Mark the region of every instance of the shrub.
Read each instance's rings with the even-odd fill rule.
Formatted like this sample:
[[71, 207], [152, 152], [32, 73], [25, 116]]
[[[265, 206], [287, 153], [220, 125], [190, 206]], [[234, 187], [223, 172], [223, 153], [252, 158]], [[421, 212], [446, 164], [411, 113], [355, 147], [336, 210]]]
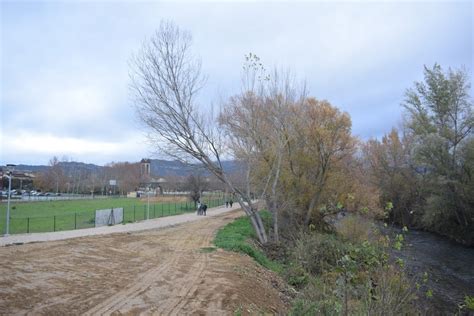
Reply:
[[402, 271], [388, 264], [388, 257], [385, 246], [367, 241], [368, 230], [351, 229], [355, 226], [369, 227], [369, 225], [358, 225], [359, 220], [348, 219], [343, 227], [343, 238], [339, 238], [333, 234], [302, 234], [291, 251], [292, 266], [288, 267], [287, 281], [298, 287], [304, 286], [293, 304], [292, 315], [338, 315], [347, 313], [357, 315], [403, 315], [416, 313], [413, 303], [416, 291]]
[[307, 284], [309, 279], [309, 275], [303, 267], [299, 264], [289, 264], [284, 271], [284, 276], [288, 284], [289, 284], [299, 289], [304, 288]]
[[474, 311], [474, 296], [470, 296], [466, 295], [464, 299], [464, 305], [463, 307], [470, 311]]
[[340, 220], [336, 225], [336, 231], [345, 239], [353, 243], [359, 243], [368, 240], [371, 230], [371, 224], [367, 220], [360, 216], [354, 215], [349, 215]]
[[300, 238], [296, 241], [295, 246], [292, 250], [291, 257], [292, 262], [297, 262], [309, 272], [314, 275], [321, 274], [323, 271], [331, 269], [337, 265], [337, 261], [342, 257], [347, 250], [346, 245], [336, 238], [338, 237], [331, 234], [310, 233], [300, 234]]
[[392, 266], [381, 266], [371, 274], [371, 276], [366, 285], [366, 290], [364, 294], [365, 307], [364, 314], [373, 315], [411, 315], [418, 314], [413, 303], [416, 298], [416, 289], [400, 270]]
[[341, 315], [342, 309], [343, 308], [340, 297], [336, 295], [334, 288], [336, 281], [334, 274], [324, 274], [323, 276], [310, 278], [308, 284], [299, 294], [296, 300], [294, 302], [290, 314], [295, 316], [304, 315]]

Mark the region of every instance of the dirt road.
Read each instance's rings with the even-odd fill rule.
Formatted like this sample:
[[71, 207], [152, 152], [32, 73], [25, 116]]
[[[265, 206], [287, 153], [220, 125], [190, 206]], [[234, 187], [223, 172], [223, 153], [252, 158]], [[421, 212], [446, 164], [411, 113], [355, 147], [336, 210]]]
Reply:
[[260, 267], [250, 257], [220, 250], [208, 251], [217, 229], [243, 213], [238, 210], [211, 218], [165, 229], [97, 236], [0, 248], [0, 315], [28, 313], [50, 315], [81, 314], [95, 315], [106, 314], [159, 314], [163, 315], [204, 314], [216, 315], [231, 314], [240, 311], [244, 314], [254, 314], [258, 312], [278, 313], [287, 310], [279, 290], [284, 287], [278, 277]]

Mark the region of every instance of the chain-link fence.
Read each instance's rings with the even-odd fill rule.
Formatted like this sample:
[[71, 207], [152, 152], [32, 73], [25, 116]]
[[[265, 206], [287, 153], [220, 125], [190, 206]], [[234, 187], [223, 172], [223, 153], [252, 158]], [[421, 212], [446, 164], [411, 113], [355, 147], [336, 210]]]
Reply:
[[[95, 227], [95, 210], [83, 212], [69, 212], [61, 215], [41, 216], [17, 217], [10, 217], [10, 234], [49, 232], [72, 230]], [[123, 212], [124, 224], [150, 219], [180, 214], [197, 211], [194, 202], [176, 202], [174, 203], [155, 203], [136, 205], [129, 207], [123, 207]], [[204, 199], [203, 203], [207, 204], [209, 208], [224, 205], [225, 202], [223, 198], [215, 199]]]

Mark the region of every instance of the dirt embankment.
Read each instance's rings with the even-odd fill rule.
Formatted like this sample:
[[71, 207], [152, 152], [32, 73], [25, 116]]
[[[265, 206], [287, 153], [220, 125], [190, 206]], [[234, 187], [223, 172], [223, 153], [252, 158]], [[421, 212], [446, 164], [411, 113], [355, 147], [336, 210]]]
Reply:
[[247, 315], [260, 312], [284, 313], [287, 308], [280, 291], [284, 288], [282, 281], [272, 273], [263, 269], [247, 256], [220, 250], [207, 251], [218, 228], [224, 225], [243, 213], [236, 211], [208, 219], [165, 229], [141, 232], [82, 238], [53, 242], [30, 244], [0, 248], [0, 315], [29, 313], [51, 315], [78, 314], [162, 314], [171, 315], [194, 314], [231, 315], [238, 310]]

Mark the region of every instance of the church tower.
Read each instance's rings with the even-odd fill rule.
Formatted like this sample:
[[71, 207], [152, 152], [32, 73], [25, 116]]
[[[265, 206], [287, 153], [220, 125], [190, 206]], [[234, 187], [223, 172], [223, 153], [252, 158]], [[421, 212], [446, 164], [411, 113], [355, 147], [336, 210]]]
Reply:
[[140, 162], [140, 174], [142, 178], [144, 177], [149, 178], [151, 173], [151, 161], [152, 160], [143, 158]]

